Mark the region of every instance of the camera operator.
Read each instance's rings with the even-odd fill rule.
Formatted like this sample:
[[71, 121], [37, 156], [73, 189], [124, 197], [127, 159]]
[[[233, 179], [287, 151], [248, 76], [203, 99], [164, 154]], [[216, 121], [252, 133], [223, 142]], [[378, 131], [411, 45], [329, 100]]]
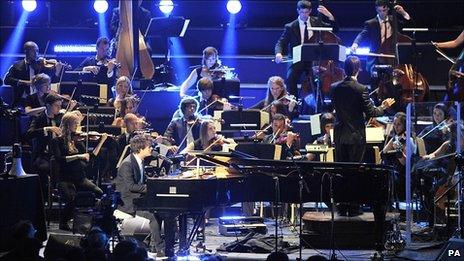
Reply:
[[164, 256], [164, 242], [161, 238], [161, 234], [160, 230], [161, 224], [161, 219], [159, 216], [147, 211], [135, 211], [132, 200], [146, 193], [147, 189], [145, 182], [146, 182], [146, 178], [144, 174], [144, 159], [152, 154], [153, 147], [152, 149], [153, 138], [148, 134], [140, 134], [133, 137], [130, 141], [130, 146], [132, 153], [124, 159], [118, 171], [117, 177], [114, 182], [117, 190], [121, 193], [121, 198], [124, 204], [123, 206], [118, 207], [119, 210], [134, 216], [136, 215], [146, 218], [150, 220], [150, 232], [151, 230], [150, 247], [152, 252], [156, 252], [158, 257]]

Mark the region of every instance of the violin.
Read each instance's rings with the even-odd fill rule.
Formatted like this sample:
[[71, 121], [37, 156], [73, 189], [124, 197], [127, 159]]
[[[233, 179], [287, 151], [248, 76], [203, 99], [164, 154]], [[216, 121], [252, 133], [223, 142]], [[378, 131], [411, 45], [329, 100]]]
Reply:
[[113, 63], [115, 68], [121, 68], [121, 63], [117, 62], [116, 58], [108, 59], [106, 56], [103, 60], [99, 60], [97, 63], [97, 66], [101, 66], [108, 67], [109, 63], [111, 62]]
[[41, 67], [42, 68], [49, 69], [53, 69], [59, 64], [65, 69], [72, 69], [72, 68], [69, 64], [62, 62], [58, 61], [55, 59], [46, 59], [42, 57], [39, 57], [32, 65], [34, 69], [39, 71]]

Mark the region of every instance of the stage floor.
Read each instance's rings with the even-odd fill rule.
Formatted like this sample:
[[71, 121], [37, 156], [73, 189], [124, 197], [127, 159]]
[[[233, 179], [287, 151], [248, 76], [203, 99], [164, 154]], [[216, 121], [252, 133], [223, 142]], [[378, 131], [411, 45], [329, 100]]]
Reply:
[[[201, 256], [206, 254], [217, 255], [221, 256], [223, 260], [266, 260], [268, 254], [246, 253], [237, 253], [217, 251], [217, 248], [224, 243], [229, 243], [237, 240], [237, 237], [228, 237], [220, 235], [218, 231], [217, 219], [211, 219], [206, 229], [205, 234], [206, 238], [205, 243], [207, 249], [206, 253], [196, 252], [195, 247], [199, 241], [194, 241], [190, 249], [191, 254], [189, 259], [181, 259], [184, 260], [201, 260]], [[390, 253], [385, 253], [385, 260], [435, 260], [439, 253], [440, 249], [440, 245], [436, 243], [425, 242], [423, 243], [415, 243], [405, 250], [395, 255]], [[337, 258], [341, 260], [370, 260], [375, 252], [374, 250], [335, 250]], [[298, 246], [298, 227], [294, 227], [287, 224], [279, 223], [279, 236], [283, 236], [283, 240], [292, 245]], [[317, 255], [321, 255], [329, 259], [331, 254], [331, 249], [316, 249], [304, 248], [302, 251], [302, 259], [305, 260], [309, 257]], [[51, 223], [48, 234], [72, 234], [69, 232], [63, 231], [58, 229], [58, 224]], [[275, 225], [274, 221], [270, 219], [266, 219], [266, 223], [268, 231], [267, 236], [275, 235]], [[298, 257], [298, 250], [297, 248], [288, 254], [291, 260], [296, 260]], [[162, 259], [156, 259], [156, 253], [147, 253], [155, 260], [164, 260]], [[43, 248], [40, 253], [43, 257]], [[243, 237], [238, 237], [238, 239], [243, 239]], [[47, 244], [44, 241], [44, 246]]]

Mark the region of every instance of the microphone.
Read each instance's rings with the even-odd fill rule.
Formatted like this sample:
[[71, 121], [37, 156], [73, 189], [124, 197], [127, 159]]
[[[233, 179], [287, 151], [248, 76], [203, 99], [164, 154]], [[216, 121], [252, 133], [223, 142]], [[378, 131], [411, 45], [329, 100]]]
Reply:
[[167, 157], [163, 155], [158, 152], [153, 150], [151, 154], [151, 156], [155, 159], [161, 159], [165, 160], [168, 164], [173, 164], [173, 161]]

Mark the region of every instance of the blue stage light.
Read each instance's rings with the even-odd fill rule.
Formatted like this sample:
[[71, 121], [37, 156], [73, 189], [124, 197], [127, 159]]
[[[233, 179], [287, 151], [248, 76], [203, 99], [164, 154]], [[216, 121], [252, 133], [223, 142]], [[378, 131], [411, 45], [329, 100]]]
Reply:
[[170, 14], [173, 11], [174, 5], [173, 1], [169, 0], [161, 0], [159, 3], [159, 7], [160, 11], [166, 15]]
[[95, 0], [93, 6], [96, 12], [101, 14], [106, 12], [108, 8], [108, 2], [105, 0]]
[[34, 11], [35, 10], [37, 6], [37, 2], [34, 0], [23, 0], [22, 2], [22, 6], [25, 11], [30, 12]]
[[53, 49], [55, 53], [95, 53], [96, 51], [96, 44], [67, 44], [69, 45], [61, 44], [56, 44]]
[[241, 11], [242, 6], [241, 2], [238, 0], [229, 0], [227, 3], [227, 9], [230, 14], [236, 14]]

